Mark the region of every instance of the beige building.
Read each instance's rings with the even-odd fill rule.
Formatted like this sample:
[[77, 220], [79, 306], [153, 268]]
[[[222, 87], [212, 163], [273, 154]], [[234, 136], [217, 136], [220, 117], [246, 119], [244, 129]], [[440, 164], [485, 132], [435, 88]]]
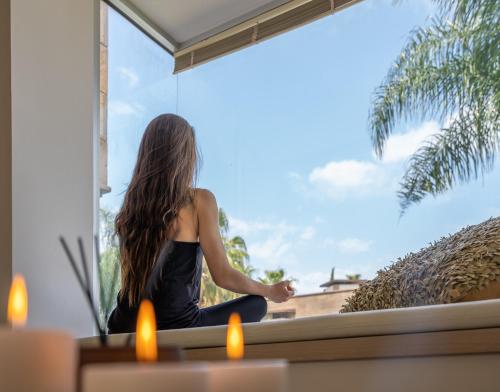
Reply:
[[342, 306], [353, 293], [365, 280], [357, 279], [335, 279], [333, 269], [331, 275], [330, 280], [320, 285], [323, 291], [315, 293], [300, 295], [296, 295], [286, 302], [282, 303], [278, 303], [268, 302], [268, 310], [267, 319], [278, 319], [289, 318], [287, 319], [302, 317], [335, 313], [338, 313]]

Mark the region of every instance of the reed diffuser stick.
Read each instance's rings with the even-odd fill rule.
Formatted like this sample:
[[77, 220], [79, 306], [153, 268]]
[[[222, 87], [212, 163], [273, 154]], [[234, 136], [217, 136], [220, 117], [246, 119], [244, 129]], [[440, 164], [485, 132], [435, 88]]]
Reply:
[[87, 289], [89, 292], [92, 298], [93, 298], [93, 294], [91, 289], [91, 285], [89, 273], [87, 266], [87, 261], [82, 238], [78, 237], [77, 241], [78, 243], [80, 254], [81, 262], [83, 266], [83, 270]]
[[[103, 346], [107, 345], [107, 336], [104, 330], [100, 324], [98, 315], [93, 298], [92, 292], [90, 286], [90, 281], [89, 277], [86, 283], [84, 281], [78, 267], [74, 257], [68, 246], [66, 241], [63, 236], [60, 236], [59, 239], [77, 279], [82, 290], [87, 300], [89, 306], [96, 326], [99, 332], [100, 341]], [[81, 258], [81, 262], [84, 266], [83, 268], [87, 275], [86, 278], [88, 277], [88, 270], [86, 264], [86, 259], [85, 254], [83, 250], [83, 242], [80, 236], [78, 240], [81, 247], [80, 249], [82, 260]]]

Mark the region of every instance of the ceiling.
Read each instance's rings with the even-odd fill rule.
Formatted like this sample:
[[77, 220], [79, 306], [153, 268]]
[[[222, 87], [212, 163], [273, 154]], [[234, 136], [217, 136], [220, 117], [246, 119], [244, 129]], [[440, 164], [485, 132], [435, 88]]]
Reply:
[[175, 60], [174, 73], [183, 71], [275, 36], [346, 8], [363, 0], [104, 0], [133, 23], [174, 56]]
[[[181, 49], [210, 36], [287, 2], [286, 0], [162, 0], [108, 0], [109, 3], [134, 21], [141, 27], [149, 30], [151, 27], [171, 43], [170, 51]], [[141, 20], [150, 26], [142, 26]], [[165, 42], [159, 42], [166, 46]]]

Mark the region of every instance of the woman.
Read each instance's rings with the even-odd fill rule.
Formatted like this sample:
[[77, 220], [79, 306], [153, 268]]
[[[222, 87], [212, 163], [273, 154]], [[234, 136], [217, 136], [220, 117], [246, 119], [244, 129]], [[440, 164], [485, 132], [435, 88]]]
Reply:
[[[115, 223], [120, 245], [121, 277], [122, 283], [117, 305], [110, 317], [108, 324], [109, 333], [134, 332], [139, 302], [144, 298], [151, 299], [155, 307], [158, 329], [196, 327], [226, 324], [231, 312], [239, 312], [243, 322], [259, 322], [267, 312], [266, 297], [275, 302], [287, 301], [293, 293], [289, 280], [272, 285], [264, 285], [249, 278], [230, 266], [220, 235], [218, 223], [218, 207], [214, 196], [210, 191], [193, 187], [197, 170], [197, 151], [194, 131], [187, 121], [173, 114], [163, 114], [152, 120], [146, 129], [140, 145], [134, 173]], [[239, 293], [248, 295], [225, 303], [202, 309], [198, 308], [203, 255], [206, 261], [213, 280], [220, 287]]]

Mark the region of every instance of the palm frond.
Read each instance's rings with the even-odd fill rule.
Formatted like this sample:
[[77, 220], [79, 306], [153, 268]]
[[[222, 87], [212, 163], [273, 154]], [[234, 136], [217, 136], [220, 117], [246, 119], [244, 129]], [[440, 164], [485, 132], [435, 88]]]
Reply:
[[412, 33], [410, 39], [389, 71], [385, 80], [376, 90], [369, 118], [373, 148], [379, 159], [383, 156], [384, 146], [399, 121], [432, 119], [444, 122], [448, 118], [456, 119], [415, 153], [403, 178], [399, 194], [402, 214], [412, 203], [418, 202], [428, 194], [436, 195], [453, 187], [455, 183], [468, 181], [491, 169], [495, 156], [498, 152], [500, 102], [500, 0], [434, 0], [439, 8], [439, 15], [431, 21], [428, 27], [415, 29]]
[[490, 107], [479, 107], [462, 112], [448, 127], [443, 129], [415, 153], [410, 160], [408, 168], [401, 182], [401, 189], [398, 194], [400, 199], [401, 215], [413, 203], [418, 203], [428, 194], [435, 196], [450, 189], [458, 182], [465, 182], [474, 179], [492, 169], [496, 155], [500, 149], [500, 135], [498, 131], [500, 124], [498, 116]]
[[245, 252], [247, 251], [247, 248], [245, 240], [240, 236], [234, 236], [236, 237], [232, 237], [228, 242], [229, 247], [239, 249]]
[[486, 32], [484, 26], [463, 28], [452, 23], [435, 20], [430, 27], [415, 30], [411, 39], [389, 72], [383, 84], [375, 91], [374, 102], [370, 115], [370, 125], [374, 150], [380, 158], [383, 154], [383, 148], [386, 140], [392, 133], [398, 120], [437, 118], [441, 120], [470, 104], [479, 96], [492, 95], [491, 91], [498, 83], [498, 65], [491, 61], [491, 56], [498, 55], [498, 41], [500, 30]]
[[497, 0], [433, 0], [438, 5], [441, 17], [450, 17], [455, 22], [459, 22], [464, 24], [471, 23], [478, 20], [483, 20], [492, 15], [495, 10], [498, 10]]
[[223, 236], [227, 235], [227, 234], [229, 230], [229, 222], [227, 216], [225, 212], [222, 208], [219, 208], [219, 217], [218, 215], [219, 221], [219, 226], [221, 233]]

